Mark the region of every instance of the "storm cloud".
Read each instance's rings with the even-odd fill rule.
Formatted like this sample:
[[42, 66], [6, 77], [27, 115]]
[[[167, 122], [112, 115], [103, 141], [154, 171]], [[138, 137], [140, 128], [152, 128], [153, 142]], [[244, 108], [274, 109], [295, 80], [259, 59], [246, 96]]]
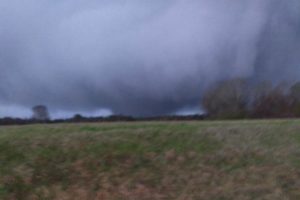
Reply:
[[104, 113], [127, 114], [141, 116], [175, 113], [180, 110], [198, 107], [202, 91], [210, 84], [216, 81], [237, 76], [251, 78], [256, 80], [293, 81], [300, 79], [300, 0], [169, 0], [58, 0], [1, 0], [0, 5], [0, 116], [26, 112], [19, 108], [29, 108], [37, 104], [46, 104], [53, 113], [97, 112], [104, 109]]

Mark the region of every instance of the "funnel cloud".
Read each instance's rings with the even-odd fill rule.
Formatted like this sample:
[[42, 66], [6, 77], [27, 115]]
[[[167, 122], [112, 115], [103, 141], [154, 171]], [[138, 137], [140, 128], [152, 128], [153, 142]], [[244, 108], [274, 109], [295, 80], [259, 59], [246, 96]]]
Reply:
[[80, 0], [1, 0], [0, 5], [0, 116], [9, 115], [25, 116], [27, 112], [23, 109], [42, 104], [47, 105], [52, 113], [87, 113], [94, 113], [102, 109], [107, 113], [146, 116], [175, 113], [185, 108], [198, 107], [202, 91], [210, 84], [216, 81], [237, 76], [255, 80], [288, 81], [295, 81], [300, 78], [300, 0], [294, 0], [162, 0], [92, 0], [88, 1]]

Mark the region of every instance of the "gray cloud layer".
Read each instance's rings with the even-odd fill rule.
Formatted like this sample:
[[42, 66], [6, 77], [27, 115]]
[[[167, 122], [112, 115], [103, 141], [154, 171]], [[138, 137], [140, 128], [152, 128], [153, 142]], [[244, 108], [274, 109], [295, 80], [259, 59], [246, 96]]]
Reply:
[[2, 0], [0, 4], [0, 105], [30, 107], [36, 104], [45, 104], [55, 111], [91, 111], [103, 108], [111, 109], [115, 113], [142, 115], [150, 115], [170, 113], [185, 107], [192, 107], [198, 104], [201, 92], [207, 85], [214, 81], [235, 76], [243, 76], [256, 79], [295, 80], [300, 78], [300, 0], [294, 0], [159, 0], [88, 0]]

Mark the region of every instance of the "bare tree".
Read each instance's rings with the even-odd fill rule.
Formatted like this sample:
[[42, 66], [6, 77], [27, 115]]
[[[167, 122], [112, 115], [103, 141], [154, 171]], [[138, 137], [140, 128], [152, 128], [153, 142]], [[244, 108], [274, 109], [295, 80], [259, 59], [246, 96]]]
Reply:
[[290, 96], [292, 103], [292, 107], [294, 115], [298, 117], [300, 116], [300, 82], [299, 82], [295, 83], [295, 84], [291, 86], [290, 91]]
[[246, 117], [247, 113], [248, 96], [248, 88], [245, 79], [239, 78], [227, 80], [225, 81], [219, 82], [211, 88], [208, 89], [204, 94], [202, 100], [202, 105], [205, 109], [209, 116], [216, 118], [241, 118]]
[[42, 105], [36, 105], [38, 106], [34, 106], [32, 109], [33, 114], [32, 118], [36, 120], [41, 120], [43, 121], [48, 120], [50, 119], [48, 110], [46, 106]]
[[290, 98], [286, 88], [282, 85], [277, 85], [279, 86], [274, 87], [269, 83], [263, 83], [258, 85], [255, 89], [255, 91], [253, 97], [252, 107], [251, 108], [253, 117], [262, 118], [284, 117], [290, 117], [293, 115], [291, 109], [292, 103], [291, 98]]

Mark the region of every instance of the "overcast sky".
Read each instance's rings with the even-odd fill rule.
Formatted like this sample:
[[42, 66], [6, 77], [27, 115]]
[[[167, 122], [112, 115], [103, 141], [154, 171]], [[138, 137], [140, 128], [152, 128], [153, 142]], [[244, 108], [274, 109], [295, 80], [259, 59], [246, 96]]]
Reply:
[[0, 116], [30, 116], [30, 107], [39, 104], [47, 105], [55, 117], [68, 116], [78, 112], [88, 115], [130, 114], [135, 115], [155, 115], [175, 113], [187, 113], [199, 111], [201, 93], [210, 84], [218, 80], [239, 76], [251, 78], [255, 80], [281, 80], [294, 81], [300, 78], [300, 0], [122, 0], [0, 0]]

